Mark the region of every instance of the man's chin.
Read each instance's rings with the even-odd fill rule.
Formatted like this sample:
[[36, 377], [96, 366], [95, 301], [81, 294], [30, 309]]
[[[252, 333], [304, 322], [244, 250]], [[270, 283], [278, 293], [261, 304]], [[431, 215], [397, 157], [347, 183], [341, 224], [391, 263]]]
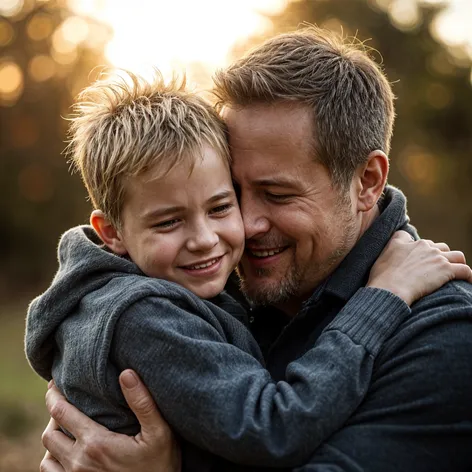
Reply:
[[240, 287], [242, 292], [248, 300], [257, 305], [276, 305], [285, 302], [292, 294], [291, 290], [287, 290], [285, 280], [274, 280], [264, 277], [240, 277]]

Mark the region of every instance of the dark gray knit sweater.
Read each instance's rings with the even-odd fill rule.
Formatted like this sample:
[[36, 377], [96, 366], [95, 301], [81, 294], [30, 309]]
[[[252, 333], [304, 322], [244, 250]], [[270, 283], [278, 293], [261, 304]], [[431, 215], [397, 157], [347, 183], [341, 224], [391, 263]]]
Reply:
[[[176, 284], [144, 276], [135, 264], [104, 249], [91, 227], [82, 226], [66, 231], [59, 245], [59, 269], [49, 289], [33, 301], [28, 312], [26, 338], [26, 353], [33, 369], [46, 379], [53, 378], [69, 400], [89, 416], [114, 431], [132, 434], [140, 430], [136, 419], [126, 404], [119, 388], [118, 375], [125, 368], [134, 368], [149, 388], [165, 418], [184, 440], [193, 445], [185, 450], [205, 450], [238, 463], [278, 467], [304, 464], [320, 444], [346, 421], [362, 400], [370, 383], [374, 359], [383, 343], [411, 311], [405, 303], [387, 291], [365, 288], [359, 289], [304, 356], [288, 365], [284, 381], [274, 381], [264, 366], [264, 359], [256, 342], [244, 324], [244, 314], [241, 307], [229, 296], [222, 294], [215, 303], [203, 300]], [[192, 470], [192, 461], [184, 458], [188, 470]], [[205, 470], [204, 466], [195, 463], [194, 470]]]

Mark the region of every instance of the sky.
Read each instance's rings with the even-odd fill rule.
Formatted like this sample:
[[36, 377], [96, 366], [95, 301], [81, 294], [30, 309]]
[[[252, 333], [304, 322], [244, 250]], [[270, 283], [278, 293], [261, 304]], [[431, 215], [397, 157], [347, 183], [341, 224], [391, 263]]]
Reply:
[[[106, 49], [106, 56], [113, 65], [142, 73], [151, 70], [152, 66], [156, 66], [165, 74], [169, 74], [171, 70], [192, 70], [208, 76], [218, 67], [224, 67], [230, 60], [229, 54], [234, 44], [252, 34], [261, 32], [268, 27], [267, 21], [261, 13], [281, 11], [289, 0], [240, 0], [228, 2], [220, 0], [152, 0], [132, 0], [133, 12], [136, 12], [135, 21], [130, 21], [130, 0], [69, 0], [71, 6], [79, 13], [92, 16], [110, 25], [114, 34]], [[445, 1], [449, 3], [447, 9], [437, 20], [436, 34], [450, 45], [467, 44], [472, 57], [472, 0], [418, 0], [427, 3], [440, 3]], [[415, 0], [370, 0], [382, 4], [389, 4], [392, 18], [396, 16], [400, 19], [402, 15], [414, 14]]]

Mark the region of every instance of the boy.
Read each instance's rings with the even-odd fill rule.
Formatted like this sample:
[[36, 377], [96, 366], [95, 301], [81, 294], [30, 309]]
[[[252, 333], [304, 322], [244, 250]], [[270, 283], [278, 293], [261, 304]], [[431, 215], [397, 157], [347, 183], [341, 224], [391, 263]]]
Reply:
[[[160, 78], [153, 85], [131, 74], [128, 81], [95, 84], [83, 92], [71, 127], [73, 162], [80, 171], [95, 209], [90, 217], [91, 225], [72, 229], [62, 237], [59, 248], [60, 267], [49, 289], [31, 303], [27, 319], [26, 352], [32, 367], [47, 380], [53, 377], [68, 399], [95, 420], [116, 431], [135, 435], [140, 426], [122, 398], [117, 377], [124, 368], [135, 369], [150, 389], [163, 414], [183, 440], [183, 470], [211, 470], [215, 455], [250, 465], [290, 467], [305, 463], [319, 444], [345, 422], [362, 399], [370, 380], [373, 362], [383, 343], [410, 312], [407, 303], [387, 290], [386, 280], [395, 280], [395, 263], [387, 277], [373, 269], [369, 286], [360, 290], [321, 335], [313, 349], [288, 367], [284, 381], [276, 382], [265, 369], [262, 353], [246, 327], [245, 310], [222, 290], [243, 252], [244, 231], [230, 174], [228, 147], [223, 123], [209, 105], [174, 81], [166, 86]], [[404, 293], [413, 294], [418, 287], [405, 286]], [[354, 308], [363, 300], [362, 314]], [[388, 252], [382, 258], [402, 257]], [[430, 292], [440, 285], [426, 287]]]

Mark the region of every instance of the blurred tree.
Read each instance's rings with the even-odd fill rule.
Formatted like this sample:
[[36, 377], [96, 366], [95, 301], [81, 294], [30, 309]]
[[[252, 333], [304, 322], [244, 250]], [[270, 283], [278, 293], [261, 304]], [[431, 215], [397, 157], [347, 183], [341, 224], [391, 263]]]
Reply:
[[[460, 49], [449, 49], [437, 39], [434, 20], [444, 6], [428, 4], [415, 0], [291, 0], [282, 14], [270, 17], [273, 27], [269, 35], [296, 29], [306, 23], [321, 26], [366, 42], [367, 46], [373, 48], [371, 55], [382, 64], [397, 96], [396, 105], [397, 117], [391, 154], [390, 183], [398, 186], [407, 194], [410, 216], [423, 237], [446, 241], [456, 249], [462, 249], [472, 259], [472, 92], [470, 71], [471, 59]], [[235, 51], [236, 57], [261, 38], [256, 38], [249, 44], [241, 44]]]
[[67, 160], [61, 154], [65, 146], [67, 123], [62, 117], [67, 115], [73, 98], [77, 92], [95, 78], [99, 71], [93, 67], [105, 62], [101, 52], [110, 35], [110, 30], [92, 20], [74, 15], [68, 8], [66, 0], [7, 2], [11, 10], [0, 9], [0, 58], [0, 217], [2, 224], [0, 235], [0, 292], [11, 293], [11, 289], [28, 291], [39, 283], [46, 284], [57, 267], [54, 255], [58, 237], [67, 227], [86, 221], [88, 206], [79, 178], [69, 176]]
[[[67, 0], [10, 0], [0, 3], [0, 137], [0, 217], [3, 225], [0, 234], [0, 296], [45, 287], [56, 268], [55, 251], [58, 236], [68, 227], [86, 221], [90, 207], [78, 176], [70, 177], [63, 151], [67, 125], [62, 116], [67, 116], [72, 99], [80, 89], [95, 79], [101, 69], [94, 66], [106, 64], [101, 52], [112, 34], [108, 28], [88, 18], [79, 17], [69, 9]], [[440, 9], [415, 0], [291, 0], [282, 14], [271, 17], [273, 33], [295, 29], [303, 22], [315, 24], [367, 41], [376, 59], [382, 61], [397, 96], [397, 119], [391, 155], [392, 167], [390, 181], [404, 190], [408, 197], [411, 217], [423, 236], [446, 241], [456, 248], [462, 248], [472, 259], [472, 132], [472, 88], [470, 82], [470, 59], [462, 50], [450, 50], [435, 37], [434, 21]], [[251, 44], [243, 44], [236, 51], [237, 56]]]

